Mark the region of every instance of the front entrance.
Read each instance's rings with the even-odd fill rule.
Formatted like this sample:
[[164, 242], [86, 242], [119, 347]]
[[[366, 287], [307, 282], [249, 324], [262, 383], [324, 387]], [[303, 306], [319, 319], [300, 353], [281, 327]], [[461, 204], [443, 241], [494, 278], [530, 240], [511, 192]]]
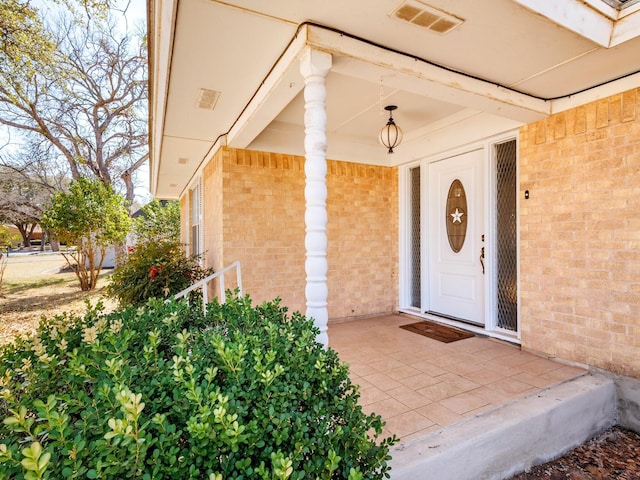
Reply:
[[475, 331], [483, 330], [498, 338], [515, 339], [518, 331], [517, 174], [517, 156], [516, 139], [485, 144], [480, 148], [433, 161], [426, 159], [405, 168], [405, 239], [403, 252], [404, 268], [403, 310], [427, 316], [434, 315]]
[[483, 151], [477, 150], [429, 164], [428, 203], [428, 228], [430, 232], [428, 242], [429, 278], [429, 312], [478, 325], [485, 325], [485, 273], [484, 194]]

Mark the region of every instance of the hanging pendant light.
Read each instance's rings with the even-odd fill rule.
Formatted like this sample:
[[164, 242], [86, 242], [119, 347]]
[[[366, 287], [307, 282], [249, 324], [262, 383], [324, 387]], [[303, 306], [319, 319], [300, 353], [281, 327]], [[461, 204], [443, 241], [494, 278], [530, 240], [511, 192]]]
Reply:
[[394, 153], [393, 148], [397, 147], [401, 143], [403, 136], [402, 130], [396, 125], [392, 116], [392, 112], [398, 107], [394, 105], [389, 105], [383, 108], [389, 112], [389, 119], [387, 123], [380, 132], [379, 139], [382, 145], [389, 149], [387, 153], [391, 154]]

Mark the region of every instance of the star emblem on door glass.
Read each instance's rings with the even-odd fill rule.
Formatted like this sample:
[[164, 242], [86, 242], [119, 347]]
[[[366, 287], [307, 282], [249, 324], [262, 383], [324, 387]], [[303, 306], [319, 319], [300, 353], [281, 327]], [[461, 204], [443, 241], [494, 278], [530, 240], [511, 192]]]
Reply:
[[450, 215], [452, 218], [452, 223], [462, 223], [462, 217], [464, 214], [465, 213], [458, 210], [460, 209], [456, 208], [455, 212], [451, 213]]

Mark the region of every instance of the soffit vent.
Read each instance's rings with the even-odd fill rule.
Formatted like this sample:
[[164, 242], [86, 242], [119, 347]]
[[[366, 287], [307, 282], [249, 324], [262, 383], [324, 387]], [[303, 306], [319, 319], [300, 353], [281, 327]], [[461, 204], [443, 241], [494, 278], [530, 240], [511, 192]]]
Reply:
[[203, 109], [214, 110], [215, 106], [220, 95], [219, 91], [201, 88], [199, 91], [198, 100], [197, 98], [196, 106]]
[[391, 17], [425, 28], [440, 34], [448, 33], [463, 23], [464, 20], [436, 8], [415, 0], [409, 0], [402, 3], [394, 10], [390, 14]]
[[606, 4], [618, 10], [622, 10], [635, 4], [640, 0], [603, 0]]

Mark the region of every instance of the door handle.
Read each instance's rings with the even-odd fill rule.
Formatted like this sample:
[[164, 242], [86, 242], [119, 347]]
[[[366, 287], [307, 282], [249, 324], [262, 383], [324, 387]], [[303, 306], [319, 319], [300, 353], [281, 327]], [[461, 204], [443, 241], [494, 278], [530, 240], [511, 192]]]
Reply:
[[485, 249], [484, 245], [481, 249], [480, 257], [479, 257], [482, 268], [482, 272], [484, 276], [485, 273], [485, 266], [484, 262], [485, 256]]

